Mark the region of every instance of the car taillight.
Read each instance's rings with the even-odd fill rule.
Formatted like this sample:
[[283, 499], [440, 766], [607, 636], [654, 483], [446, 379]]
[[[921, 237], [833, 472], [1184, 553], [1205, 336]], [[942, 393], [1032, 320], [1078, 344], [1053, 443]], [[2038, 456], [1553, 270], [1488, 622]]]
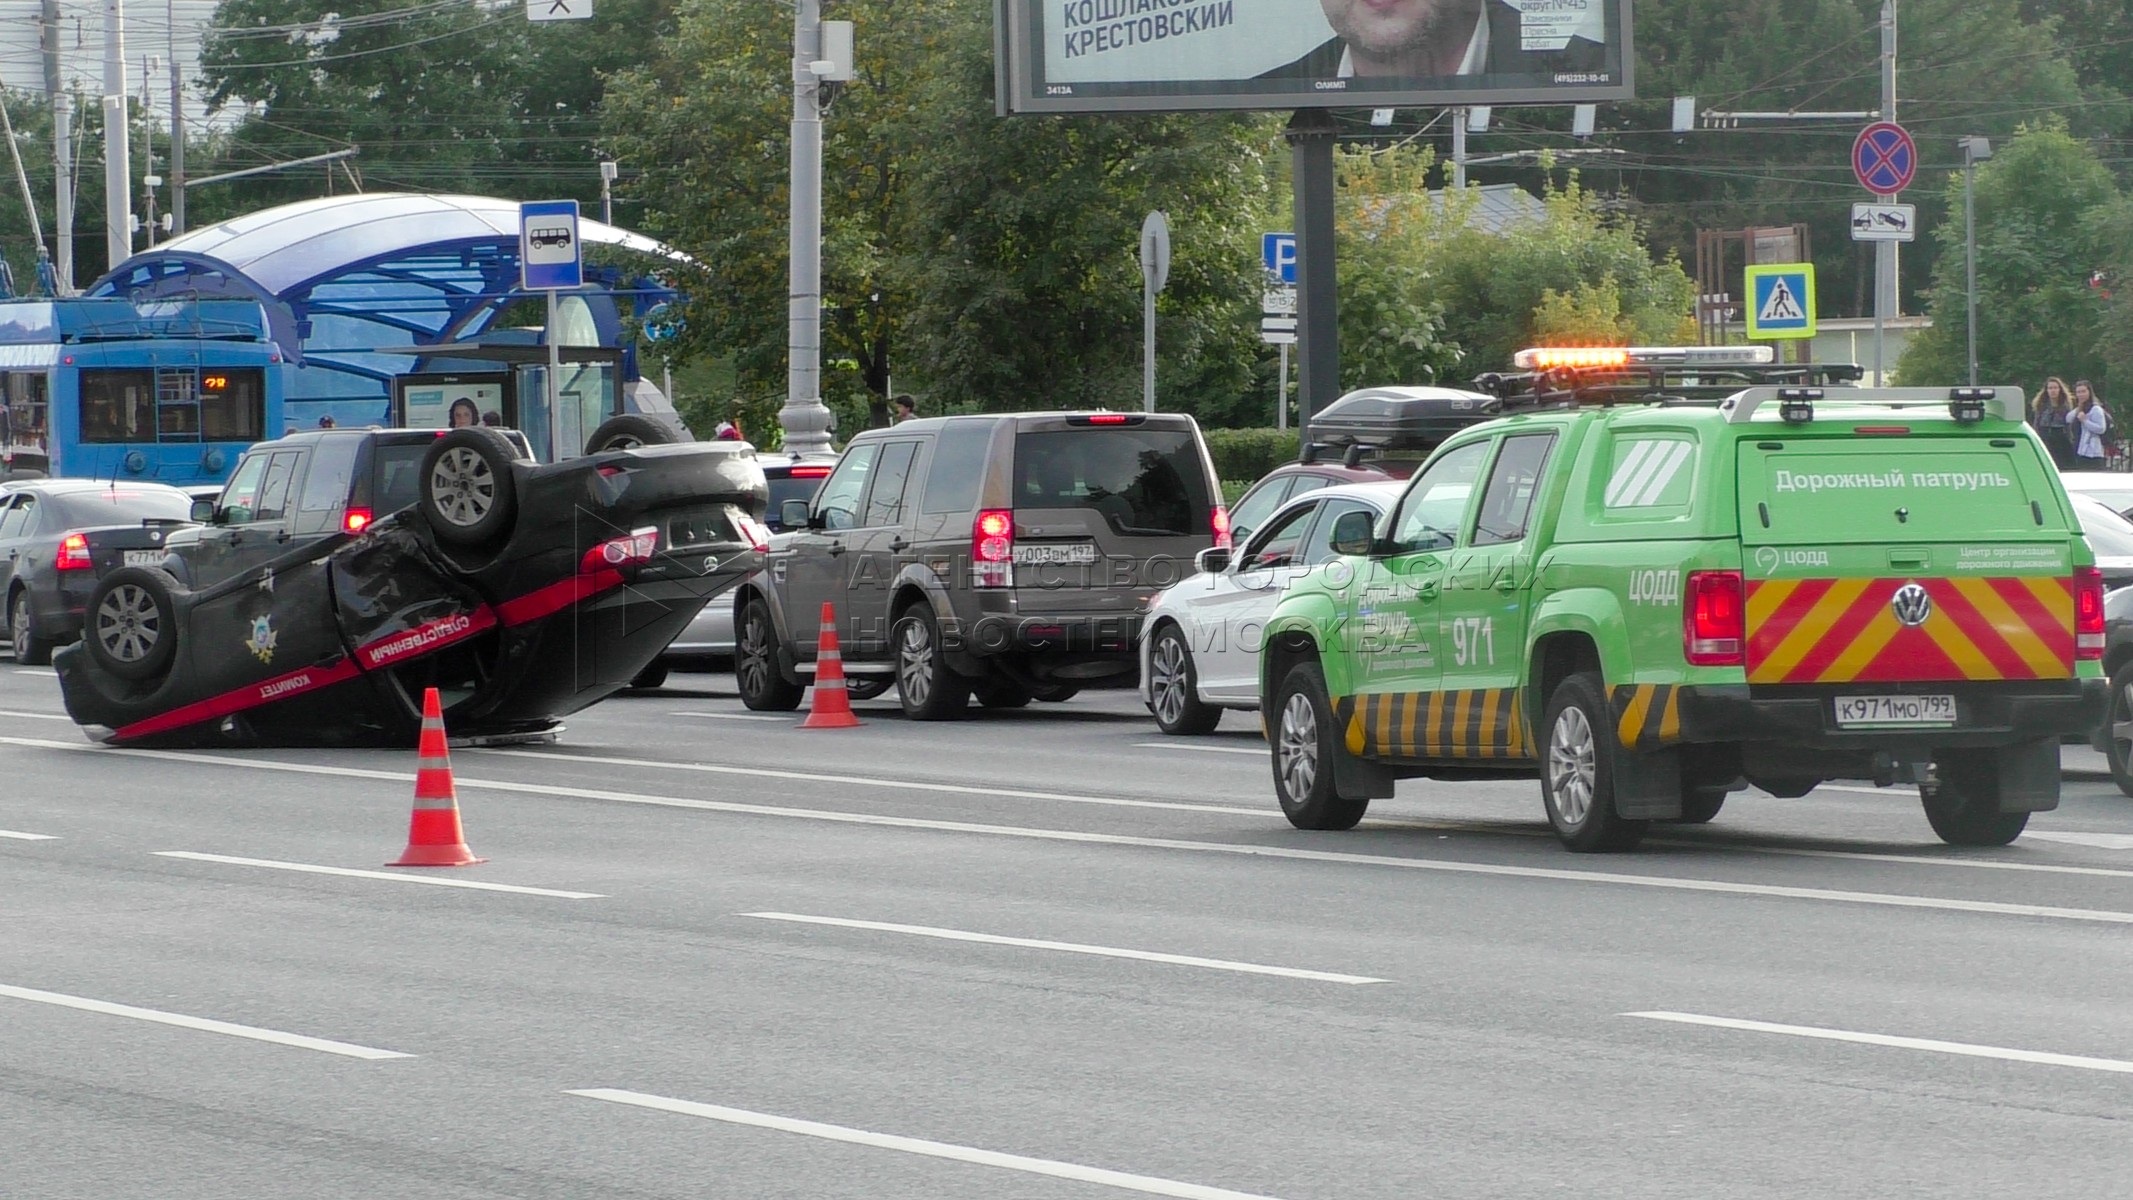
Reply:
[[766, 552], [769, 548], [771, 533], [766, 526], [752, 517], [745, 514], [737, 514], [734, 521], [738, 530], [756, 552]]
[[1740, 571], [1700, 571], [1687, 574], [1683, 599], [1684, 651], [1688, 664], [1699, 666], [1736, 666], [1745, 664], [1745, 636], [1744, 585]]
[[344, 533], [359, 534], [369, 527], [374, 518], [373, 512], [370, 508], [350, 507], [344, 514], [342, 529]]
[[1225, 505], [1215, 505], [1212, 510], [1211, 523], [1214, 547], [1227, 549], [1232, 546], [1230, 515]]
[[2106, 637], [2105, 594], [2103, 576], [2098, 568], [2082, 566], [2074, 571], [2075, 627], [2075, 656], [2077, 660], [2099, 660], [2103, 657]]
[[72, 570], [93, 569], [94, 564], [85, 534], [77, 532], [67, 534], [62, 538], [54, 564], [56, 570]]
[[973, 586], [983, 588], [1001, 588], [1013, 586], [1013, 513], [1008, 510], [981, 510], [974, 521], [972, 537], [972, 554]]
[[826, 478], [831, 472], [831, 468], [827, 466], [796, 466], [789, 469], [788, 476], [792, 478], [812, 478], [817, 479]]
[[606, 540], [588, 551], [581, 563], [581, 573], [590, 573], [603, 569], [610, 569], [642, 564], [649, 561], [658, 551], [658, 532], [655, 526], [635, 530], [629, 535]]

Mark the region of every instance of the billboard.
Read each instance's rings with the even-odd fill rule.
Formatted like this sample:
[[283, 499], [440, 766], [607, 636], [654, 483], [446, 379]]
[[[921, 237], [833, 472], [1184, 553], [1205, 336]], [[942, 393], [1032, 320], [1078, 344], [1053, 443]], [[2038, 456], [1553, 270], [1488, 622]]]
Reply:
[[1000, 112], [1041, 113], [1576, 103], [1633, 98], [1630, 0], [997, 0]]

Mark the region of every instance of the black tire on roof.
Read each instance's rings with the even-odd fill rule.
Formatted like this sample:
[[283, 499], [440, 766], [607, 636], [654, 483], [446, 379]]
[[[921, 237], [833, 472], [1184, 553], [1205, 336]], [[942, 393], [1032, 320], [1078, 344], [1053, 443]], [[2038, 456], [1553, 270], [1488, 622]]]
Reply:
[[608, 418], [597, 427], [586, 443], [585, 454], [593, 454], [638, 448], [643, 446], [671, 444], [681, 440], [678, 434], [668, 425], [652, 417], [635, 413], [625, 413]]
[[496, 430], [484, 427], [456, 428], [439, 437], [422, 458], [418, 504], [423, 516], [440, 540], [455, 546], [472, 546], [498, 539], [511, 529], [515, 515], [515, 481], [511, 465], [518, 457], [515, 447]]

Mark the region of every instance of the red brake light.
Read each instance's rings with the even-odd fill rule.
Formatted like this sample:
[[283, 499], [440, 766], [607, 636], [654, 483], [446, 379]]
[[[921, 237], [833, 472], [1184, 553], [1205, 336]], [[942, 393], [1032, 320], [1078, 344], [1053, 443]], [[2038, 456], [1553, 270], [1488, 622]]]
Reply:
[[788, 471], [788, 478], [826, 478], [831, 472], [832, 468], [825, 466], [795, 466]]
[[1090, 414], [1070, 414], [1065, 419], [1069, 426], [1131, 426], [1140, 425], [1145, 422], [1147, 413], [1121, 413], [1105, 412]]
[[626, 566], [641, 565], [652, 558], [658, 551], [658, 532], [655, 526], [635, 529], [628, 535], [607, 540], [589, 550], [581, 562], [580, 573], [590, 574], [603, 569], [614, 569]]
[[1899, 425], [1884, 426], [1878, 425], [1864, 425], [1855, 427], [1855, 433], [1863, 435], [1901, 436], [1910, 434], [1911, 430], [1909, 426]]
[[2074, 571], [2075, 625], [2076, 640], [2075, 655], [2077, 660], [2099, 661], [2104, 654], [2106, 624], [2104, 583], [2100, 569], [2082, 566]]
[[1211, 523], [1215, 548], [1229, 548], [1232, 544], [1230, 517], [1226, 506], [1216, 505], [1212, 508]]
[[344, 533], [353, 534], [362, 533], [375, 520], [372, 509], [357, 507], [351, 507], [345, 511], [342, 528]]
[[94, 564], [85, 534], [77, 532], [67, 534], [62, 538], [54, 564], [56, 570], [69, 570], [93, 569]]
[[1008, 510], [981, 510], [974, 521], [971, 550], [973, 585], [982, 588], [1013, 587], [1013, 513]]
[[1098, 414], [1088, 417], [1089, 423], [1093, 425], [1121, 425], [1127, 423], [1127, 418], [1121, 414]]
[[1745, 665], [1745, 621], [1743, 577], [1739, 571], [1700, 571], [1687, 574], [1683, 598], [1684, 652], [1688, 664], [1699, 666], [1736, 666]]

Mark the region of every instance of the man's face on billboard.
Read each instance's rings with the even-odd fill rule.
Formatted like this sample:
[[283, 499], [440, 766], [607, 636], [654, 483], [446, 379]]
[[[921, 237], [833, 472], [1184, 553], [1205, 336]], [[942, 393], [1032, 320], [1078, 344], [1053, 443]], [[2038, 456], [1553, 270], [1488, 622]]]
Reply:
[[1334, 31], [1347, 42], [1353, 53], [1378, 58], [1391, 58], [1442, 50], [1447, 43], [1456, 42], [1463, 51], [1466, 42], [1462, 32], [1472, 29], [1480, 0], [1321, 0], [1326, 16]]

